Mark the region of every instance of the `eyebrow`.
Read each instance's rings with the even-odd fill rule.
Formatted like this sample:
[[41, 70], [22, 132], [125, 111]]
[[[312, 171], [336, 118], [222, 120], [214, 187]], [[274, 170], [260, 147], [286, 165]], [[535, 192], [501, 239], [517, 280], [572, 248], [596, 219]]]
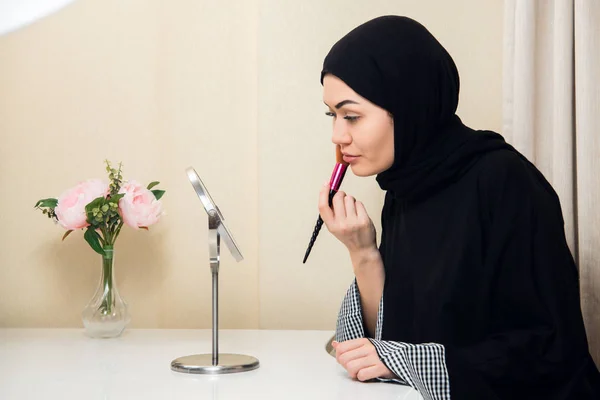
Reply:
[[[338, 109], [344, 106], [344, 105], [351, 104], [359, 104], [358, 102], [351, 100], [344, 100], [335, 105], [336, 110], [337, 109]], [[328, 108], [330, 106], [328, 104], [324, 102], [326, 106], [327, 104]]]

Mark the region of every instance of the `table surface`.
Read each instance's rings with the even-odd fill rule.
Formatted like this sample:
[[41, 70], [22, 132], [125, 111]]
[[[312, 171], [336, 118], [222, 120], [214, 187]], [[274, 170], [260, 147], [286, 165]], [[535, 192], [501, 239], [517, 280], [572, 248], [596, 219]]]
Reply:
[[324, 348], [333, 333], [327, 331], [221, 330], [219, 344], [221, 353], [236, 353], [254, 356], [259, 359], [260, 367], [253, 371], [214, 376], [179, 373], [170, 369], [171, 361], [182, 356], [211, 352], [211, 330], [153, 330], [127, 329], [119, 339], [94, 339], [87, 337], [81, 329], [0, 329], [0, 399], [84, 399], [88, 400], [141, 399], [289, 399], [370, 399], [421, 400], [421, 396], [410, 387], [395, 384], [374, 382], [365, 383], [351, 380], [345, 371]]

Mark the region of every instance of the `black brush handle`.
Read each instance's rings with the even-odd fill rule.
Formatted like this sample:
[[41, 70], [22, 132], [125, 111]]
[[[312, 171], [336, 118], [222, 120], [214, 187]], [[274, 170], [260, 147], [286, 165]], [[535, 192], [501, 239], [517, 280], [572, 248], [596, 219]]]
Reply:
[[[322, 219], [320, 214], [319, 216], [314, 229], [307, 249], [303, 260], [303, 263], [305, 263], [310, 253], [323, 224], [324, 221]], [[336, 190], [330, 190], [329, 196], [329, 200], [328, 202], [330, 207], [332, 206], [332, 202], [333, 198], [337, 192]]]

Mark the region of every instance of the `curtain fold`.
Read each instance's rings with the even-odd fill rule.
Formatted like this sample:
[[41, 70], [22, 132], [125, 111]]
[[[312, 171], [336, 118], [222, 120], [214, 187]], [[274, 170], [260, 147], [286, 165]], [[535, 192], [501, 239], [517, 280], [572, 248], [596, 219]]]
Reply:
[[504, 10], [503, 134], [507, 140], [539, 167], [558, 193], [565, 220], [566, 238], [580, 270], [582, 308], [592, 355], [600, 365], [600, 80], [600, 0], [505, 0]]

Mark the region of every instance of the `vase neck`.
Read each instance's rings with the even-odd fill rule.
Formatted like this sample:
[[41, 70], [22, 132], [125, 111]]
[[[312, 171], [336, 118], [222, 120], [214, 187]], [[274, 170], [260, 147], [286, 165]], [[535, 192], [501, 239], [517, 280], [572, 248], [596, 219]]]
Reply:
[[102, 282], [104, 289], [109, 291], [113, 288], [114, 282], [114, 249], [112, 246], [108, 246], [103, 249], [105, 254], [102, 257]]

